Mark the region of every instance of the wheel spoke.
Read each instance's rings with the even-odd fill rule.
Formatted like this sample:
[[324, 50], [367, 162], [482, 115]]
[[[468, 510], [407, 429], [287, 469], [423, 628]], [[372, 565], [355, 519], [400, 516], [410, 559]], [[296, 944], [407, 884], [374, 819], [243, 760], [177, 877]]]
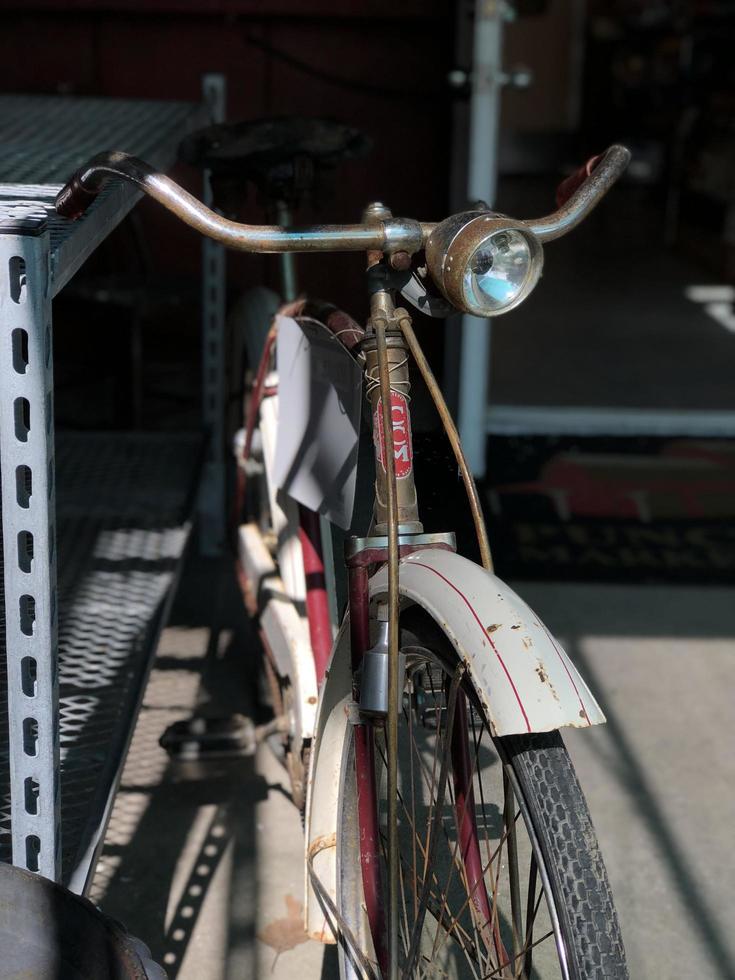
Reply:
[[[481, 948], [480, 934], [487, 923], [487, 917], [482, 916], [474, 897], [484, 886], [484, 875], [479, 875], [471, 887], [468, 870], [468, 858], [463, 840], [464, 823], [468, 820], [474, 822], [476, 831], [475, 814], [471, 811], [474, 804], [473, 787], [477, 757], [473, 760], [468, 772], [463, 746], [459, 772], [457, 772], [455, 754], [455, 740], [458, 736], [457, 725], [466, 728], [466, 704], [464, 692], [459, 693], [453, 730], [448, 735], [446, 751], [451, 750], [454, 779], [450, 787], [450, 795], [453, 808], [456, 839], [449, 868], [445, 890], [445, 898], [448, 898], [449, 890], [455, 869], [459, 871], [465, 890], [473, 899], [469, 904], [470, 916], [478, 950]], [[464, 778], [464, 790], [466, 795], [461, 819], [458, 808], [456, 780]], [[437, 931], [432, 955], [435, 955], [439, 935]], [[482, 905], [482, 893], [476, 896]], [[457, 850], [461, 852], [458, 860]], [[485, 905], [488, 897], [485, 893]], [[487, 950], [489, 944], [484, 943]]]
[[[399, 714], [398, 781], [393, 799], [399, 845], [396, 892], [398, 905], [397, 966], [401, 980], [531, 980], [531, 976], [568, 977], [561, 952], [558, 914], [537, 839], [538, 829], [528, 802], [533, 803], [534, 784], [519, 783], [513, 740], [497, 740], [475, 696], [467, 666], [454, 662], [452, 669], [430, 649], [414, 646], [408, 648], [407, 682]], [[379, 804], [376, 849], [383, 878], [387, 862], [388, 827], [386, 805], [387, 747], [380, 728], [376, 731], [374, 765]], [[356, 922], [355, 935], [361, 935], [360, 918], [366, 914], [355, 905]]]
[[[430, 890], [427, 898], [426, 909], [437, 922], [437, 927], [442, 926], [462, 950], [470, 965], [474, 977], [480, 977], [472, 964], [473, 957], [478, 966], [481, 966], [476, 949], [471, 938], [458, 922], [451, 917], [444, 902], [440, 904], [434, 891]], [[432, 875], [437, 886], [438, 882], [435, 875]], [[430, 959], [434, 959], [433, 954]]]
[[[433, 806], [432, 821], [430, 826], [427, 853], [428, 865], [432, 865], [438, 839], [442, 808], [446, 791], [449, 764], [449, 753], [445, 751], [442, 759], [436, 801]], [[410, 980], [418, 951], [425, 913], [425, 901], [428, 894], [428, 875], [425, 874], [418, 906], [418, 913], [413, 928], [404, 977]], [[455, 671], [450, 687], [447, 708], [447, 719], [446, 730], [451, 731], [454, 720], [456, 702], [465, 668], [461, 663]], [[439, 718], [437, 733], [441, 731]]]
[[[411, 795], [412, 828], [415, 828], [416, 821], [415, 804], [415, 784], [414, 761], [414, 751], [416, 751], [413, 728], [413, 711], [410, 706], [407, 711], [404, 707], [404, 715], [407, 716], [407, 721], [409, 737], [409, 755]], [[416, 834], [414, 829], [412, 833], [412, 849], [413, 861], [412, 865], [413, 877], [413, 893], [414, 897], [418, 895], [417, 876], [417, 867]], [[416, 903], [414, 900], [414, 924], [417, 912]]]
[[[522, 917], [520, 895], [520, 884], [518, 864], [518, 847], [516, 833], [516, 822], [512, 819], [514, 797], [507, 774], [504, 768], [503, 777], [504, 807], [504, 823], [508, 825], [507, 851], [508, 857], [508, 868], [511, 904], [511, 914], [513, 953], [513, 962], [517, 962], [523, 934], [522, 927]], [[513, 975], [517, 973], [514, 968]]]
[[[511, 966], [517, 957], [514, 958], [505, 962], [499, 967], [489, 973], [482, 976], [481, 980], [494, 980], [494, 979], [502, 976], [502, 971]], [[551, 929], [531, 945], [535, 947], [554, 935], [553, 929]], [[519, 952], [518, 957], [524, 956], [527, 952], [525, 948]]]
[[533, 928], [540, 903], [544, 890], [539, 890], [538, 898], [534, 900], [536, 891], [537, 873], [537, 863], [535, 853], [532, 852], [529, 870], [529, 879], [527, 895], [526, 931], [524, 945], [526, 950], [521, 977], [530, 980], [532, 965], [532, 944]]
[[[499, 864], [502, 858], [502, 848], [507, 836], [507, 830], [503, 835], [496, 849], [483, 869], [483, 876], [491, 872], [492, 865], [496, 858]], [[496, 915], [497, 905], [497, 894], [499, 878], [499, 874], [494, 878], [492, 906], [493, 904], [493, 911], [490, 926], [490, 934], [494, 935], [495, 929], [497, 925]], [[462, 905], [456, 914], [456, 918], [462, 915], [467, 908], [471, 901], [474, 893], [474, 889], [468, 891]], [[498, 963], [507, 957], [500, 956]], [[437, 950], [437, 955], [441, 950], [441, 945]], [[515, 820], [517, 821], [520, 811], [516, 815]]]
[[[443, 895], [441, 914], [436, 914], [436, 911], [432, 912], [434, 918], [441, 922], [446, 922], [448, 915], [448, 920], [454, 929], [464, 934], [471, 943], [470, 938], [464, 929], [458, 923], [459, 916], [453, 917], [451, 911], [448, 907], [447, 902], [448, 897], [446, 888], [439, 893]], [[403, 796], [399, 791], [398, 800], [405, 814], [411, 830], [414, 847], [417, 845], [421, 853], [421, 857], [425, 859], [428, 854], [426, 845], [416, 831], [415, 822], [405, 803]], [[432, 869], [431, 877], [438, 890], [440, 885], [436, 874]], [[381, 840], [385, 856], [385, 835], [381, 834]], [[416, 875], [416, 868], [414, 863], [413, 874], [414, 882], [418, 882]], [[439, 899], [430, 891], [430, 898], [435, 902]], [[414, 897], [418, 899], [418, 886], [415, 884]], [[453, 847], [453, 858], [456, 859], [456, 852], [457, 848], [456, 843]], [[402, 857], [401, 862], [405, 868], [405, 861]], [[446, 840], [450, 843], [448, 836], [445, 831]], [[428, 906], [428, 911], [433, 911]], [[407, 936], [411, 931], [407, 930]], [[382, 753], [380, 757], [384, 760]], [[416, 917], [414, 912], [414, 922]]]

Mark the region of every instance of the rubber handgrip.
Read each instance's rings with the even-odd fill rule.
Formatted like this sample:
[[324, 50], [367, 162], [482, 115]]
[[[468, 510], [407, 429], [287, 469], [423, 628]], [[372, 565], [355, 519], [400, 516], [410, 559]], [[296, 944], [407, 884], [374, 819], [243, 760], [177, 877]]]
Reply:
[[75, 174], [60, 191], [55, 200], [55, 208], [59, 215], [75, 220], [82, 216], [98, 196], [99, 190], [90, 190], [82, 184], [78, 174]]
[[556, 192], [556, 201], [557, 207], [562, 207], [572, 196], [591, 174], [597, 165], [603, 158], [604, 154], [599, 154], [592, 157], [582, 166], [558, 185]]

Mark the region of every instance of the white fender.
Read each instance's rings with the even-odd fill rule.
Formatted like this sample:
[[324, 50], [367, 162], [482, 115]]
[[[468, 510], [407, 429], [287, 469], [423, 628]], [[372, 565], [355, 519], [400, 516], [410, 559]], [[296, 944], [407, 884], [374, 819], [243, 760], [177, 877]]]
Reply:
[[[429, 549], [409, 556], [401, 562], [399, 584], [402, 601], [419, 604], [431, 615], [456, 649], [461, 659], [469, 662], [477, 692], [496, 736], [548, 731], [564, 727], [586, 727], [605, 722], [605, 717], [586, 684], [559, 644], [537, 616], [518, 595], [493, 574], [459, 555], [445, 550]], [[383, 568], [370, 580], [371, 599], [388, 593], [387, 568]]]
[[336, 833], [338, 819], [341, 776], [352, 688], [349, 630], [349, 621], [346, 616], [335, 640], [331, 661], [321, 688], [317, 710], [316, 731], [307, 778], [307, 794], [305, 820], [306, 869], [305, 874], [305, 927], [309, 937], [325, 943], [335, 943], [335, 937], [310, 883], [308, 861], [312, 862], [313, 870], [332, 901], [336, 903]]
[[[433, 618], [471, 670], [472, 679], [495, 736], [547, 731], [564, 727], [586, 727], [606, 721], [603, 714], [585, 682], [549, 630], [518, 595], [493, 574], [457, 554], [441, 549], [428, 549], [401, 560], [399, 582], [402, 606], [418, 604]], [[321, 690], [316, 725], [316, 735], [309, 774], [306, 821], [307, 856], [311, 852], [322, 887], [336, 901], [336, 828], [338, 824], [340, 775], [351, 694], [349, 632], [346, 621], [337, 637], [327, 677]], [[306, 876], [306, 928], [311, 937], [333, 943], [333, 937]], [[385, 597], [388, 589], [387, 567], [382, 569], [370, 581], [371, 601]]]

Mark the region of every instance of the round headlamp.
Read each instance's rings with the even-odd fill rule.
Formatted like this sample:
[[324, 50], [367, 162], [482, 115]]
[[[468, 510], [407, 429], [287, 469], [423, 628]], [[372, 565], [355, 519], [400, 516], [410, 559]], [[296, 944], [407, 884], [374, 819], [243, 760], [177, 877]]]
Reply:
[[491, 317], [507, 312], [522, 302], [536, 285], [543, 267], [543, 252], [540, 242], [525, 226], [506, 217], [488, 211], [470, 211], [451, 216], [438, 224], [431, 234], [426, 245], [427, 264], [432, 277], [450, 303], [458, 309], [480, 317]]

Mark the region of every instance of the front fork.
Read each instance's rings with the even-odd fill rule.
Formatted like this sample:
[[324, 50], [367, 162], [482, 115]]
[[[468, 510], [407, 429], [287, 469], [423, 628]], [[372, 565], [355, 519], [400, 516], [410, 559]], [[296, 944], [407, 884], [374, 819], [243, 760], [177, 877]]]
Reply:
[[[367, 395], [372, 412], [376, 478], [374, 523], [370, 537], [348, 542], [349, 600], [354, 700], [360, 701], [359, 676], [367, 677], [365, 654], [370, 648], [369, 573], [371, 567], [387, 561], [388, 510], [387, 499], [386, 443], [379, 378], [378, 350], [374, 332], [369, 329], [362, 346], [366, 360]], [[400, 318], [409, 316], [404, 310], [396, 310], [386, 290], [373, 295], [372, 312], [395, 327], [386, 331], [390, 387], [393, 457], [396, 482], [399, 549], [401, 557], [427, 547], [454, 548], [451, 535], [424, 535], [419, 516], [414, 474], [407, 344], [400, 329]], [[375, 759], [375, 722], [363, 713], [354, 733], [361, 866], [366, 912], [382, 977], [397, 976], [397, 963], [392, 963], [386, 929], [386, 905], [381, 874], [381, 851]], [[489, 930], [499, 955], [502, 947], [497, 926], [492, 927], [491, 903], [484, 880], [470, 767], [469, 734], [466, 698], [460, 691], [451, 740], [455, 819], [460, 841], [460, 852], [474, 914], [480, 921], [480, 934], [488, 938]], [[371, 691], [370, 705], [376, 701]]]
[[[371, 297], [371, 320], [362, 348], [365, 358], [366, 392], [371, 408], [375, 457], [375, 506], [372, 533], [348, 558], [352, 661], [355, 700], [359, 700], [357, 678], [361, 672], [366, 680], [367, 662], [364, 658], [370, 644], [369, 625], [369, 558], [377, 564], [389, 560], [388, 536], [421, 535], [423, 528], [419, 518], [413, 465], [408, 352], [400, 327], [399, 317], [407, 313], [396, 310], [389, 290], [377, 289]], [[384, 978], [397, 978], [397, 909], [398, 853], [389, 828], [387, 902], [381, 877], [381, 849], [375, 757], [374, 722], [365, 716], [355, 727], [354, 738], [361, 865], [366, 912], [380, 971]], [[372, 674], [379, 694], [387, 695], [386, 722], [390, 728], [391, 700], [400, 697], [400, 684], [391, 684], [388, 650], [375, 654], [379, 669]], [[375, 322], [379, 317], [384, 333], [390, 385], [390, 436], [386, 434], [384, 405], [381, 390], [379, 346]], [[387, 462], [392, 451], [396, 491], [395, 528], [390, 527]], [[389, 798], [389, 820], [397, 821], [396, 800]], [[369, 702], [380, 712], [380, 697], [372, 696]], [[395, 783], [396, 762], [393, 758], [392, 763]], [[397, 669], [393, 664], [393, 681]]]

